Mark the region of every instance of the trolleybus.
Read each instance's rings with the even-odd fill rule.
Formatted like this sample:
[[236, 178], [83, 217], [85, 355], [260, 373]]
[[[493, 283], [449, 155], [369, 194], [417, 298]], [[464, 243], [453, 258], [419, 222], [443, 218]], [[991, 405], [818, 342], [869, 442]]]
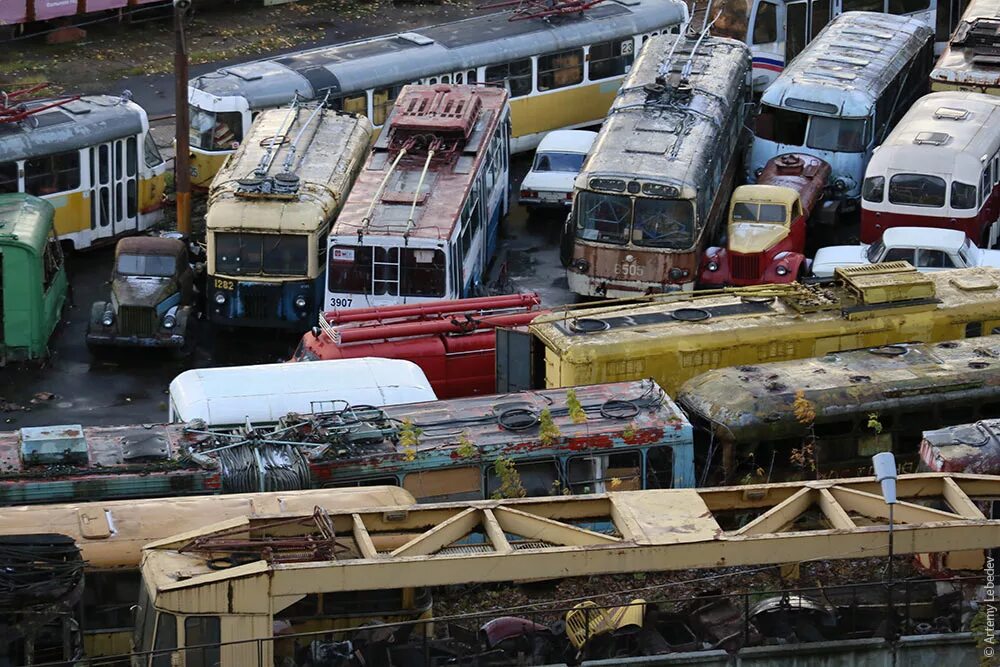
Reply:
[[997, 54], [1000, 47], [1000, 0], [970, 0], [958, 26], [930, 75], [931, 89], [937, 91], [958, 89], [1000, 95], [1000, 74], [997, 69]]
[[507, 92], [501, 88], [440, 84], [425, 86], [404, 86], [370, 155], [330, 232], [324, 310], [357, 308], [425, 302], [478, 295], [497, 246], [500, 220], [509, 208], [509, 165], [510, 111]]
[[866, 170], [862, 196], [861, 237], [863, 242], [874, 243], [890, 228], [904, 226], [936, 227], [963, 231], [974, 242], [983, 248], [991, 248], [997, 241], [1000, 210], [1000, 97], [963, 91], [930, 93], [913, 105], [874, 155]]
[[873, 475], [870, 458], [878, 452], [893, 451], [900, 473], [915, 472], [923, 430], [1000, 416], [1000, 363], [1000, 335], [927, 344], [895, 344], [863, 350], [830, 353], [813, 359], [744, 365], [708, 371], [684, 383], [676, 398], [698, 430], [698, 455], [710, 469], [709, 478], [737, 480], [763, 469], [769, 479], [859, 477]]
[[740, 155], [748, 109], [750, 60], [748, 48], [738, 41], [708, 36], [706, 31], [678, 36], [662, 35], [649, 39], [624, 83], [575, 182], [572, 209], [564, 229], [562, 254], [570, 289], [579, 295], [609, 297], [694, 288], [702, 252], [712, 239], [724, 217]]
[[828, 283], [768, 285], [639, 298], [618, 303], [567, 306], [538, 317], [523, 331], [498, 329], [498, 349], [512, 350], [512, 354], [497, 354], [497, 377], [506, 380], [498, 389], [504, 391], [540, 386], [554, 387], [652, 377], [672, 396], [686, 380], [714, 368], [814, 357], [838, 351], [915, 341], [931, 342], [976, 337], [1000, 325], [1000, 270], [982, 267], [923, 274], [904, 262], [892, 262], [878, 265], [837, 269], [838, 281]]
[[581, 13], [537, 17], [524, 12], [503, 12], [325, 47], [227, 67], [192, 79], [189, 90], [193, 184], [207, 186], [224, 160], [245, 137], [254, 114], [265, 108], [284, 105], [296, 98], [314, 99], [329, 95], [331, 103], [344, 110], [367, 115], [376, 127], [383, 125], [402, 87], [410, 83], [504, 84], [512, 99], [512, 151], [533, 149], [548, 130], [586, 126], [600, 123], [645, 37], [678, 28], [688, 17], [686, 4], [677, 0], [608, 0]]
[[368, 154], [373, 127], [366, 117], [328, 109], [320, 103], [263, 111], [247, 134], [247, 140], [218, 173], [211, 186], [206, 223], [208, 258], [207, 291], [210, 321], [218, 325], [268, 327], [305, 331], [315, 321], [324, 294], [328, 234]]
[[[55, 231], [60, 240], [76, 250], [111, 241], [123, 235], [145, 230], [161, 219], [167, 167], [150, 132], [146, 112], [127, 96], [117, 97], [101, 95], [26, 102], [22, 108], [0, 115], [0, 194], [21, 192], [45, 198], [56, 208]], [[0, 108], [5, 109], [6, 96]]]
[[789, 152], [805, 152], [826, 161], [832, 168], [830, 197], [845, 211], [856, 210], [865, 169], [875, 147], [882, 142], [913, 101], [925, 92], [933, 57], [933, 31], [917, 19], [867, 12], [849, 12], [834, 19], [801, 53], [763, 93], [747, 167], [747, 178], [752, 182], [772, 157]]

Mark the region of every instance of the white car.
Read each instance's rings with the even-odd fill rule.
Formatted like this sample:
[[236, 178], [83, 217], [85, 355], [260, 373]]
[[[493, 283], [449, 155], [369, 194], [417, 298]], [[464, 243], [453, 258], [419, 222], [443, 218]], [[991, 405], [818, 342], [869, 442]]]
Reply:
[[542, 207], [565, 208], [571, 206], [574, 181], [580, 170], [587, 154], [597, 136], [596, 132], [580, 130], [559, 130], [550, 132], [544, 137], [538, 146], [532, 166], [522, 182], [520, 190], [519, 203], [531, 209]]
[[908, 262], [920, 271], [929, 271], [980, 266], [1000, 267], [1000, 251], [980, 249], [967, 238], [963, 231], [920, 227], [892, 227], [884, 231], [882, 238], [874, 243], [851, 246], [832, 246], [819, 249], [812, 263], [812, 275], [823, 278], [833, 277], [835, 268], [904, 260]]

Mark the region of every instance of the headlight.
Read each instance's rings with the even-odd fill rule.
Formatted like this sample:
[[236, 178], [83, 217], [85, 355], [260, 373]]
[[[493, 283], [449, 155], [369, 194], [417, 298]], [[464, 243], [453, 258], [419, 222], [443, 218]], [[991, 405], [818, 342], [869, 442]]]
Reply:
[[572, 263], [572, 267], [577, 271], [581, 273], [585, 273], [589, 270], [590, 266], [589, 261], [584, 258], [576, 258]]
[[845, 180], [841, 178], [837, 178], [835, 182], [835, 188], [838, 190], [843, 191], [847, 189], [847, 184]]
[[295, 298], [294, 303], [296, 307], [300, 309], [304, 309], [307, 304], [307, 300], [304, 295], [300, 295]]
[[762, 174], [764, 170], [764, 168], [762, 167], [758, 167], [754, 172], [755, 177], [759, 178]]
[[789, 268], [783, 265], [779, 265], [776, 269], [776, 271], [777, 275], [782, 276], [786, 276], [789, 272]]
[[672, 267], [668, 272], [668, 278], [673, 281], [679, 281], [688, 276], [688, 271], [677, 267]]
[[707, 265], [707, 269], [711, 272], [716, 272], [719, 268], [719, 264], [715, 261], [710, 261]]
[[221, 292], [216, 292], [214, 299], [217, 304], [221, 305], [226, 302], [226, 297], [225, 293]]
[[176, 323], [176, 319], [174, 315], [167, 314], [163, 319], [162, 326], [167, 329], [173, 329]]
[[110, 327], [114, 322], [114, 315], [112, 311], [105, 311], [101, 320], [101, 324], [106, 327]]

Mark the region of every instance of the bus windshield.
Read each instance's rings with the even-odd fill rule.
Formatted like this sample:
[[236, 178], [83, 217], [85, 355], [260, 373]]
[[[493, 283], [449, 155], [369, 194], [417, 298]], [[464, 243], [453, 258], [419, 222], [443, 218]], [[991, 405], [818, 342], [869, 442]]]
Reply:
[[401, 296], [444, 297], [446, 292], [446, 271], [445, 252], [437, 249], [334, 245], [330, 253], [328, 285], [329, 292]]
[[117, 270], [118, 274], [129, 276], [168, 277], [173, 276], [176, 263], [176, 257], [169, 255], [145, 255], [123, 254], [118, 257]]
[[838, 152], [864, 152], [865, 142], [866, 118], [841, 118], [808, 114], [763, 104], [756, 123], [755, 134], [759, 138], [790, 146], [807, 146], [814, 149]]
[[308, 272], [308, 239], [307, 235], [238, 233], [214, 233], [215, 243], [215, 271], [220, 274], [233, 275], [266, 275], [305, 276]]
[[193, 105], [189, 105], [190, 123], [189, 141], [192, 147], [208, 150], [235, 150], [242, 139], [242, 115], [238, 112], [212, 112], [201, 109]]
[[695, 217], [692, 203], [685, 200], [671, 200], [648, 198], [631, 198], [625, 195], [600, 194], [582, 190], [577, 196], [576, 209], [576, 225], [577, 235], [580, 239], [617, 244], [624, 244], [629, 241], [639, 246], [681, 249], [690, 247], [695, 237]]

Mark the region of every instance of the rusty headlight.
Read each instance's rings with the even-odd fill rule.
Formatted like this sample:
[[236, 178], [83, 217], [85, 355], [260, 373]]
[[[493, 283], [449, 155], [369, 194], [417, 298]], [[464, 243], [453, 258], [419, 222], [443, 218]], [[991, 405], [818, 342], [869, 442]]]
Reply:
[[589, 270], [590, 266], [589, 261], [584, 258], [577, 258], [572, 263], [572, 268], [581, 273], [585, 273]]

